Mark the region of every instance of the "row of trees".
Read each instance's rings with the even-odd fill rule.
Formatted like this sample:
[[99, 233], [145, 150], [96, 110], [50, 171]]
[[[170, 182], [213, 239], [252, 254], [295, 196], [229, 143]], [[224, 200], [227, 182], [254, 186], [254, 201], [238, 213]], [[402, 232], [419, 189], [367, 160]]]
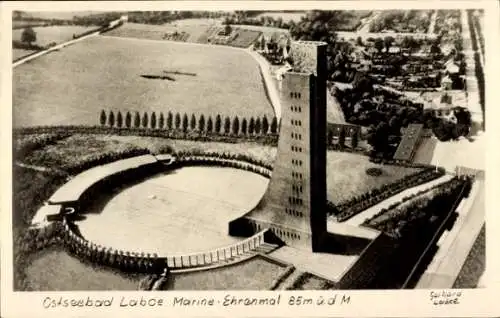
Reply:
[[193, 113], [189, 118], [186, 113], [182, 115], [178, 113], [174, 114], [169, 111], [165, 117], [161, 112], [158, 117], [155, 112], [149, 113], [145, 112], [141, 115], [136, 111], [134, 115], [127, 111], [124, 116], [119, 110], [116, 115], [112, 110], [107, 114], [103, 109], [100, 114], [99, 121], [100, 125], [119, 128], [135, 128], [176, 130], [185, 132], [196, 131], [209, 134], [244, 135], [253, 135], [278, 134], [278, 125], [277, 118], [274, 116], [270, 124], [266, 116], [257, 118], [251, 117], [249, 121], [245, 118], [241, 119], [237, 116], [231, 118], [226, 116], [223, 121], [222, 116], [218, 115], [214, 119], [210, 116], [206, 117], [202, 114], [198, 119]]

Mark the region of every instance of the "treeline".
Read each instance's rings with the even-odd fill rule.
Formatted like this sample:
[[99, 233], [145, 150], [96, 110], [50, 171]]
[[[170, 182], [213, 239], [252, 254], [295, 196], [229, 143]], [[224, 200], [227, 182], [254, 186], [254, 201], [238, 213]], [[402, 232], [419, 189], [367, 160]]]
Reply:
[[231, 13], [222, 11], [132, 11], [127, 13], [129, 22], [145, 24], [154, 24], [156, 25], [168, 23], [178, 20], [188, 19], [203, 18], [214, 19], [226, 16]]
[[391, 184], [385, 184], [360, 195], [352, 198], [335, 206], [332, 202], [328, 202], [328, 210], [330, 214], [335, 216], [339, 222], [345, 221], [363, 211], [383, 201], [388, 198], [397, 194], [409, 188], [414, 187], [429, 182], [442, 176], [445, 174], [445, 170], [442, 168], [427, 167], [413, 174], [405, 176], [405, 177]]
[[138, 112], [132, 113], [128, 111], [123, 115], [120, 110], [115, 114], [112, 110], [107, 113], [102, 109], [99, 118], [99, 125], [104, 126], [118, 128], [144, 128], [164, 130], [173, 130], [185, 133], [196, 131], [208, 135], [230, 135], [234, 136], [243, 135], [265, 135], [269, 134], [274, 135], [278, 133], [278, 124], [276, 116], [270, 122], [266, 116], [247, 119], [247, 118], [240, 119], [237, 115], [232, 118], [227, 116], [223, 118], [219, 115], [215, 116], [215, 119], [211, 116], [200, 115], [197, 119], [195, 114], [188, 116], [185, 112], [184, 114], [168, 112], [166, 117], [162, 111], [158, 116], [155, 112], [149, 113], [145, 111], [142, 115]]

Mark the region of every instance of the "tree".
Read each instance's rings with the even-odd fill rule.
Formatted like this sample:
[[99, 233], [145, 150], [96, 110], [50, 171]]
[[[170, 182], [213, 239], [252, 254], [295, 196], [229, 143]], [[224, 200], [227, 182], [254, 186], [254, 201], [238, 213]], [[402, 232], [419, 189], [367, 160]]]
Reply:
[[344, 148], [345, 147], [346, 133], [344, 128], [341, 128], [340, 132], [339, 137], [338, 145], [342, 148]]
[[359, 137], [358, 132], [356, 131], [352, 134], [351, 139], [351, 145], [352, 149], [356, 149], [358, 147]]
[[117, 121], [116, 119], [117, 126], [118, 128], [122, 128], [123, 124], [123, 118], [121, 112], [119, 111], [117, 115]]
[[275, 117], [273, 117], [271, 124], [271, 132], [272, 134], [276, 134], [278, 131], [278, 125], [277, 118]]
[[215, 123], [215, 127], [214, 132], [217, 134], [219, 134], [221, 130], [221, 124], [222, 126], [221, 120], [222, 122], [221, 116], [218, 114], [216, 117]]
[[231, 34], [232, 30], [232, 28], [230, 24], [228, 24], [230, 23], [226, 24], [224, 28], [224, 32], [226, 36]]
[[437, 55], [441, 54], [441, 50], [438, 44], [437, 43], [433, 43], [430, 48], [430, 53], [433, 55]]
[[110, 111], [108, 118], [108, 123], [110, 127], [113, 127], [115, 123], [115, 119], [113, 111]]
[[268, 120], [266, 116], [264, 116], [262, 120], [262, 134], [267, 134], [269, 130], [269, 124]]
[[160, 114], [159, 121], [159, 125], [158, 123], [159, 129], [163, 129], [165, 124], [165, 119], [162, 111]]
[[224, 123], [224, 132], [225, 134], [229, 134], [230, 132], [231, 122], [229, 117], [226, 117]]
[[248, 124], [246, 118], [243, 118], [241, 126], [241, 133], [244, 135], [248, 134], [247, 133], [247, 128]]
[[261, 133], [261, 128], [262, 128], [261, 124], [261, 120], [258, 116], [257, 119], [255, 121], [255, 126], [254, 128], [255, 132], [257, 135]]
[[207, 133], [212, 133], [213, 131], [213, 122], [212, 117], [209, 117], [207, 121]]
[[101, 110], [100, 117], [100, 125], [103, 126], [106, 124], [106, 120], [107, 118], [106, 114], [104, 110]]
[[152, 113], [150, 122], [152, 130], [153, 129], [157, 128], [156, 127], [157, 122], [156, 121], [156, 114], [153, 110], [153, 113]]
[[192, 114], [190, 122], [190, 127], [193, 132], [196, 128], [196, 118], [194, 114]]
[[142, 119], [142, 126], [143, 128], [147, 128], [148, 126], [148, 116], [147, 112], [144, 112]]
[[374, 43], [375, 50], [376, 48], [379, 53], [382, 51], [382, 50], [384, 46], [384, 42], [381, 38], [377, 38]]
[[383, 41], [384, 41], [384, 46], [385, 44], [386, 50], [388, 53], [389, 49], [394, 41], [395, 41], [394, 37], [390, 36], [386, 36]]
[[181, 118], [179, 113], [176, 113], [175, 118], [175, 129], [178, 130], [180, 129], [181, 123]]
[[359, 46], [364, 46], [363, 40], [362, 40], [361, 36], [358, 36], [356, 40], [356, 44]]
[[248, 128], [248, 132], [250, 135], [254, 134], [255, 128], [255, 120], [252, 116], [249, 122]]
[[171, 130], [173, 126], [173, 115], [171, 111], [169, 111], [167, 115], [167, 120], [166, 125], [168, 130]]
[[37, 39], [36, 32], [30, 27], [28, 27], [24, 29], [21, 35], [21, 42], [26, 43], [30, 46], [32, 45], [32, 43], [37, 41]]
[[203, 132], [205, 129], [205, 118], [203, 114], [201, 114], [201, 115], [198, 122], [198, 128], [200, 132]]
[[135, 113], [134, 120], [134, 126], [135, 128], [139, 128], [140, 126], [140, 116], [139, 112], [136, 111]]
[[232, 132], [234, 135], [238, 135], [240, 127], [239, 126], [239, 119], [236, 115], [232, 122]]
[[189, 126], [189, 122], [187, 114], [186, 113], [183, 115], [182, 124], [182, 128], [184, 133], [186, 133], [188, 130]]
[[125, 124], [126, 128], [130, 128], [131, 126], [132, 119], [131, 114], [128, 110], [125, 117]]

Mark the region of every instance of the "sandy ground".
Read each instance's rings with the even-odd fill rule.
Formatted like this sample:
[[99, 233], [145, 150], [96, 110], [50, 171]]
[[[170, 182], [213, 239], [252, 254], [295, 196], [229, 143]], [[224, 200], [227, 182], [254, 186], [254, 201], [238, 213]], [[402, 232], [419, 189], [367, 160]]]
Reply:
[[156, 253], [160, 255], [199, 252], [236, 243], [239, 239], [228, 236], [228, 222], [246, 213], [258, 203], [269, 180], [254, 173], [229, 168], [185, 167], [168, 174], [160, 175], [126, 189], [110, 199], [105, 205], [102, 211], [89, 211], [84, 220], [77, 223], [84, 237], [97, 244], [128, 251]]

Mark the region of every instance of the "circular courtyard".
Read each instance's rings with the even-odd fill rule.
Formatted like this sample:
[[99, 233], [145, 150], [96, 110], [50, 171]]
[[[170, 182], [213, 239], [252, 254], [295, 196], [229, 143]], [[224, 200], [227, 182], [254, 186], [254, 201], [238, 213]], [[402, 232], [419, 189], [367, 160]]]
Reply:
[[158, 174], [142, 182], [114, 191], [110, 189], [109, 193], [103, 193], [102, 198], [96, 198], [96, 202], [84, 213], [82, 219], [75, 222], [83, 236], [91, 242], [118, 250], [142, 253], [156, 253], [161, 256], [208, 251], [238, 242], [240, 238], [228, 236], [228, 223], [250, 211], [258, 202], [263, 195], [269, 180], [258, 174], [240, 169], [204, 166], [206, 167], [185, 167]]

